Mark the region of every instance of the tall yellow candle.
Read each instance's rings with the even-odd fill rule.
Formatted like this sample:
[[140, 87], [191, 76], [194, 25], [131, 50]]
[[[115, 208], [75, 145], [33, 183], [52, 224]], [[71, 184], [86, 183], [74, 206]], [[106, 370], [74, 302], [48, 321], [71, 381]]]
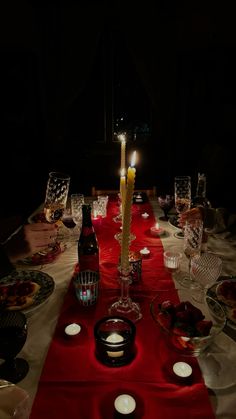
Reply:
[[122, 215], [122, 219], [123, 221], [124, 209], [125, 204], [126, 190], [126, 178], [124, 168], [121, 172], [120, 182], [120, 186], [121, 202]]
[[121, 143], [121, 172], [123, 169], [124, 171], [126, 167], [125, 163], [126, 157], [126, 138], [124, 134], [122, 134], [119, 136]]
[[129, 267], [129, 256], [130, 234], [131, 220], [132, 216], [131, 212], [133, 199], [133, 196], [135, 180], [136, 171], [135, 167], [136, 155], [136, 151], [132, 154], [131, 164], [128, 169], [127, 176], [127, 187], [125, 201], [123, 219], [122, 237], [121, 246], [121, 269], [124, 271], [128, 271]]

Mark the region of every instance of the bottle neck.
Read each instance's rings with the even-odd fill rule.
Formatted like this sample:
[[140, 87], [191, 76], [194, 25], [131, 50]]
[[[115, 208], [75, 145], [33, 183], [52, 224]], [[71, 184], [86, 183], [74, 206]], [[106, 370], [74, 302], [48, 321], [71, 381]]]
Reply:
[[91, 206], [89, 204], [85, 204], [83, 205], [82, 206], [82, 228], [85, 227], [93, 228], [92, 220], [91, 215]]

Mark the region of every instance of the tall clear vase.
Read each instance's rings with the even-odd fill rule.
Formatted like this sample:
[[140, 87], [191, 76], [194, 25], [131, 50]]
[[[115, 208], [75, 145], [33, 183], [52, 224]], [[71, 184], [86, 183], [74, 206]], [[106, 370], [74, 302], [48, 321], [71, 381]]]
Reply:
[[131, 266], [128, 270], [124, 270], [120, 269], [120, 274], [119, 278], [120, 286], [120, 295], [119, 299], [110, 306], [109, 310], [109, 314], [113, 316], [121, 316], [125, 317], [134, 322], [135, 322], [142, 318], [141, 310], [139, 304], [133, 302], [129, 295], [129, 289], [131, 281]]

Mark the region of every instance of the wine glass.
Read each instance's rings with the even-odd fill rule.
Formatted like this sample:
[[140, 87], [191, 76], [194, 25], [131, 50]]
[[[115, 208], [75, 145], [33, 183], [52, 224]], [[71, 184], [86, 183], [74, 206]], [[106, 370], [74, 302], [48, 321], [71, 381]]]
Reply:
[[209, 252], [205, 252], [200, 255], [197, 255], [191, 258], [190, 274], [191, 278], [195, 281], [198, 287], [194, 292], [192, 298], [196, 301], [202, 303], [204, 302], [205, 295], [208, 288], [217, 280], [221, 273], [222, 269], [222, 260], [217, 256]]
[[79, 237], [80, 231], [80, 225], [77, 224], [77, 218], [73, 216], [72, 207], [71, 196], [67, 201], [66, 207], [63, 212], [62, 219], [61, 217], [62, 225], [59, 226], [57, 237], [58, 240], [61, 240], [67, 242], [65, 243], [77, 241]]
[[[176, 176], [174, 179], [174, 185], [175, 207], [178, 214], [180, 214], [190, 209], [191, 205], [191, 177], [189, 176]], [[180, 232], [175, 233], [175, 237], [179, 238], [183, 238], [184, 236], [182, 229]]]
[[0, 377], [12, 383], [16, 383], [20, 381], [27, 375], [29, 368], [28, 362], [25, 359], [15, 356], [20, 352], [24, 345], [26, 341], [27, 335], [27, 322], [26, 317], [23, 312], [19, 311], [2, 311], [0, 318], [0, 358], [4, 360], [4, 363], [0, 365]]
[[64, 173], [56, 172], [50, 172], [47, 183], [46, 193], [44, 205], [44, 211], [45, 217], [48, 223], [55, 223], [61, 219], [66, 206], [69, 189], [70, 181], [70, 176]]
[[161, 195], [159, 196], [158, 197], [158, 202], [160, 207], [163, 211], [164, 212], [164, 216], [162, 216], [161, 215], [160, 220], [164, 221], [168, 221], [169, 217], [168, 216], [169, 211], [173, 208], [175, 203], [174, 196], [170, 195]]
[[63, 212], [63, 214], [61, 220], [64, 226], [68, 229], [74, 229], [76, 227], [76, 223], [73, 218], [72, 213], [71, 204], [70, 199], [68, 202], [67, 200], [67, 205]]
[[196, 282], [192, 279], [191, 274], [191, 260], [195, 255], [200, 255], [201, 251], [202, 238], [203, 232], [203, 221], [200, 219], [187, 220], [184, 226], [184, 239], [183, 250], [185, 255], [188, 259], [188, 272], [181, 272], [180, 274], [176, 275], [176, 279], [182, 286], [190, 288], [196, 288], [197, 286]]

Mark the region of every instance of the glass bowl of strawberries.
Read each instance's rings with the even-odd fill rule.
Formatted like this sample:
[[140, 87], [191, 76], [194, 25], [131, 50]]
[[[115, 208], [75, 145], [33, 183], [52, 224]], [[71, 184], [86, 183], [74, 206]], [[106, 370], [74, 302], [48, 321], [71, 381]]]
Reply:
[[224, 310], [220, 304], [210, 296], [206, 296], [203, 304], [191, 303], [191, 294], [188, 289], [174, 289], [159, 290], [151, 303], [150, 308], [152, 316], [164, 333], [168, 342], [176, 350], [182, 353], [183, 355], [198, 356], [209, 347], [217, 335], [222, 331], [226, 324], [226, 316]]

